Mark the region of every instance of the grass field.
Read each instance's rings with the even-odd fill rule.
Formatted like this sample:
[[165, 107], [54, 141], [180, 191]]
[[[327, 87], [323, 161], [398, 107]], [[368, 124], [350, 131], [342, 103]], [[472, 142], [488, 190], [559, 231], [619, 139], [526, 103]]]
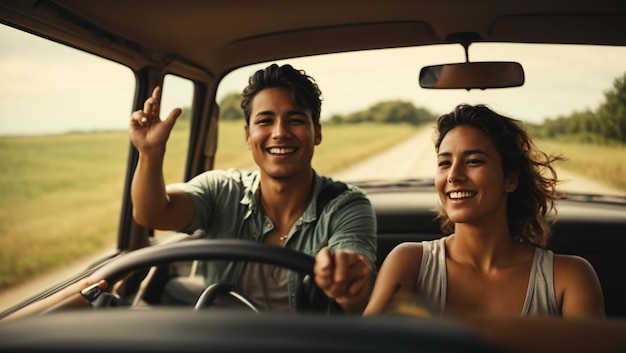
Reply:
[[[0, 289], [10, 287], [33, 276], [115, 245], [122, 201], [129, 144], [127, 131], [115, 132], [83, 133], [54, 136], [0, 138], [0, 239]], [[351, 125], [323, 126], [323, 142], [316, 150], [312, 166], [321, 174], [331, 173], [402, 141], [416, 132], [416, 128], [408, 126], [367, 124], [357, 126]], [[626, 152], [625, 148], [555, 144], [542, 140], [539, 146], [556, 151], [567, 151], [572, 171], [587, 175], [626, 191]], [[221, 122], [216, 169], [253, 166], [249, 151], [245, 148], [243, 122]], [[167, 182], [182, 181], [188, 135], [186, 121], [179, 121], [171, 135], [167, 150], [164, 173]]]
[[564, 154], [568, 160], [566, 162], [566, 167], [569, 171], [589, 177], [590, 179], [598, 181], [620, 190], [626, 191], [626, 146], [610, 146], [584, 145], [573, 143], [557, 143], [552, 141], [542, 140], [535, 141], [544, 151], [559, 154]]

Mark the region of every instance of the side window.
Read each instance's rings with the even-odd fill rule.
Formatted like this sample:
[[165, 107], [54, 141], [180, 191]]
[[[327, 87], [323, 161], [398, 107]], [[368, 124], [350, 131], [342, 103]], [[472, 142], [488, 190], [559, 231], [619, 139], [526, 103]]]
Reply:
[[194, 89], [192, 81], [173, 75], [166, 75], [163, 84], [161, 111], [161, 118], [164, 120], [175, 107], [182, 108], [182, 114], [178, 118], [167, 143], [167, 151], [164, 162], [164, 176], [166, 183], [180, 182], [184, 181], [184, 172], [187, 159], [188, 146], [190, 135], [190, 123]]
[[241, 92], [248, 83], [248, 79], [249, 75], [258, 69], [265, 67], [267, 65], [259, 64], [238, 69], [226, 75], [219, 85], [217, 92], [217, 102], [220, 108], [220, 120], [218, 134], [218, 152], [215, 161], [214, 169], [226, 169], [230, 168], [253, 169], [257, 168], [251, 153], [246, 147], [245, 132], [245, 118], [240, 105], [242, 97]]
[[[51, 284], [36, 280], [66, 268], [83, 269], [96, 254], [115, 251], [129, 144], [128, 129], [135, 83], [131, 70], [118, 64], [0, 24], [0, 150], [0, 272], [0, 309], [4, 309], [24, 298], [24, 294], [34, 294]], [[14, 300], [7, 295], [17, 286], [30, 286]]]
[[[164, 120], [174, 108], [182, 108], [182, 113], [178, 118], [174, 127], [170, 134], [167, 144], [167, 152], [165, 153], [163, 170], [165, 183], [168, 184], [184, 181], [184, 173], [187, 160], [188, 147], [190, 135], [191, 112], [192, 108], [194, 90], [193, 81], [173, 75], [166, 75], [164, 79], [163, 85], [160, 117]], [[171, 232], [168, 231], [154, 230], [155, 238]]]

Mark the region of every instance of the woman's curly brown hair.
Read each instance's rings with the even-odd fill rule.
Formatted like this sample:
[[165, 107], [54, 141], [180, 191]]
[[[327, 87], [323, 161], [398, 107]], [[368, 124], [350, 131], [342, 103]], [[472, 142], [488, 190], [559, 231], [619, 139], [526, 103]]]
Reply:
[[[458, 126], [470, 126], [479, 129], [489, 136], [501, 158], [504, 175], [511, 173], [517, 176], [519, 181], [517, 189], [508, 195], [507, 208], [507, 214], [509, 229], [512, 236], [520, 241], [544, 248], [546, 247], [551, 231], [551, 226], [556, 219], [557, 211], [554, 203], [563, 196], [556, 192], [557, 176], [553, 163], [565, 159], [562, 155], [549, 155], [537, 148], [526, 131], [521, 121], [503, 116], [496, 113], [485, 105], [476, 105], [460, 104], [452, 112], [439, 117], [434, 137], [436, 150], [438, 154], [442, 140], [449, 131]], [[440, 221], [441, 230], [447, 234], [454, 232], [454, 223], [448, 217], [444, 210], [439, 208], [437, 217]]]

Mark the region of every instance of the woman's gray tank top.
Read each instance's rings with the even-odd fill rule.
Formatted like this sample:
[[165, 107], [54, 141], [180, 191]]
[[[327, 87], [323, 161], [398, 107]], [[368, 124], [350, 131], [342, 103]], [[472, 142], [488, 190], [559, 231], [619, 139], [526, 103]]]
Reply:
[[[435, 314], [442, 315], [445, 311], [447, 288], [447, 276], [444, 241], [445, 237], [431, 241], [423, 241], [423, 254], [415, 289], [423, 303], [427, 307]], [[520, 316], [538, 315], [561, 316], [561, 312], [556, 300], [554, 289], [553, 266], [553, 251], [536, 248], [531, 270], [525, 301]]]

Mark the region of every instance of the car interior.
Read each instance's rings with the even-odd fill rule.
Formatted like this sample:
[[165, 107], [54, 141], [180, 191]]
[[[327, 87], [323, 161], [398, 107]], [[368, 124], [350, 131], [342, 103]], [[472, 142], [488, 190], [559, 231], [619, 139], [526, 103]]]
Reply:
[[[248, 65], [332, 53], [453, 44], [465, 52], [467, 63], [440, 62], [436, 65], [414, 68], [415, 86], [446, 91], [523, 86], [530, 80], [519, 63], [496, 59], [482, 65], [472, 61], [471, 43], [558, 43], [578, 45], [626, 46], [626, 1], [536, 0], [513, 2], [476, 1], [368, 0], [323, 0], [308, 4], [283, 0], [263, 2], [238, 1], [154, 0], [111, 1], [51, 0], [1, 1], [0, 23], [122, 64], [131, 69], [136, 83], [130, 112], [142, 108], [144, 99], [170, 73], [192, 81], [194, 95], [184, 176], [185, 180], [215, 167], [220, 109], [216, 98], [220, 83], [229, 73]], [[212, 316], [185, 315], [206, 306], [244, 308], [244, 312], [258, 310], [228, 286], [205, 288], [197, 261], [231, 259], [268, 262], [302, 271], [309, 282], [314, 258], [282, 249], [213, 239], [200, 231], [192, 235], [174, 232], [157, 237], [154, 230], [145, 228], [133, 221], [129, 191], [139, 155], [129, 142], [128, 162], [124, 177], [124, 196], [119, 212], [118, 253], [88, 266], [80, 275], [24, 301], [0, 315], [0, 351], [92, 350], [97, 351], [202, 351], [212, 344], [216, 351], [327, 351], [348, 352], [413, 351], [421, 345], [424, 352], [501, 351], [485, 339], [478, 339], [461, 325], [408, 315], [394, 315], [358, 321], [348, 316], [312, 316], [297, 322], [291, 317], [268, 317], [218, 311]], [[556, 347], [594, 351], [582, 341], [609, 352], [626, 350], [626, 308], [626, 195], [604, 195], [572, 193], [558, 201], [558, 215], [548, 246], [554, 253], [578, 255], [588, 260], [596, 270], [603, 292], [608, 323], [584, 322], [580, 331], [566, 322], [560, 332], [552, 321], [545, 325], [532, 321], [489, 326], [490, 340], [506, 328], [521, 327], [504, 351], [535, 351], [540, 345], [531, 326], [559, 332], [553, 336]], [[436, 219], [437, 196], [431, 179], [355, 182], [369, 197], [377, 216], [378, 267], [390, 251], [401, 242], [431, 240], [444, 236]], [[2, 319], [88, 275], [106, 279], [113, 285], [93, 303], [95, 315], [74, 319], [78, 311], [49, 308], [46, 313], [15, 320]], [[460, 82], [444, 82], [442, 71], [447, 68], [464, 69]], [[289, 333], [281, 340], [273, 338], [277, 332]]]

